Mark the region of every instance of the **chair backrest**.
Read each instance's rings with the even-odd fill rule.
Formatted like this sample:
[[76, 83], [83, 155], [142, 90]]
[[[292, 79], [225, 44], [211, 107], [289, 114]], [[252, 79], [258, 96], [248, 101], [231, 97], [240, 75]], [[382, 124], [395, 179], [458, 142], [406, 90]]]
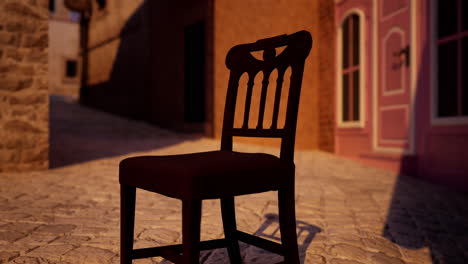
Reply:
[[[283, 35], [258, 41], [254, 43], [238, 45], [232, 48], [228, 53], [226, 59], [226, 65], [230, 72], [225, 108], [221, 145], [221, 150], [232, 150], [232, 140], [234, 136], [251, 137], [260, 137], [281, 138], [281, 147], [280, 158], [293, 161], [294, 155], [295, 136], [300, 94], [305, 60], [309, 53], [312, 46], [312, 36], [306, 31], [300, 31], [290, 35]], [[254, 83], [254, 79], [259, 72], [263, 72], [263, 76], [258, 115], [258, 122], [255, 128], [248, 128]], [[234, 121], [237, 100], [243, 99], [238, 97], [239, 80], [245, 72], [248, 76], [243, 123], [242, 127], [234, 128]], [[278, 119], [283, 82], [285, 73], [289, 67], [291, 71], [289, 93], [287, 97], [287, 102], [284, 127], [278, 128]], [[271, 86], [275, 87], [271, 128], [263, 128], [267, 90]], [[277, 75], [276, 85], [269, 85], [270, 74], [276, 69]], [[251, 53], [263, 50], [263, 60], [256, 59]], [[284, 47], [286, 48], [277, 57], [275, 48]]]

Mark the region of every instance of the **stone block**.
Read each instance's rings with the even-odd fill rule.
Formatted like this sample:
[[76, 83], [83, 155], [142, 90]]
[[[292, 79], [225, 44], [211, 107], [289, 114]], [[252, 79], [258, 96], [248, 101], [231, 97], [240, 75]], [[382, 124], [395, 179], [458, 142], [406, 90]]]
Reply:
[[18, 69], [20, 73], [25, 75], [30, 76], [34, 75], [35, 73], [34, 67], [29, 65], [25, 65], [27, 66], [20, 66]]
[[0, 73], [7, 73], [11, 71], [15, 71], [18, 68], [16, 64], [6, 63], [2, 64], [4, 65], [0, 65]]
[[398, 258], [388, 256], [381, 252], [377, 252], [379, 253], [375, 253], [371, 258], [372, 259], [372, 263], [379, 264], [404, 264], [405, 262]]
[[42, 52], [40, 49], [34, 48], [36, 49], [32, 49], [26, 56], [26, 61], [28, 62], [44, 64], [47, 64], [48, 60], [48, 55], [46, 52]]
[[6, 57], [15, 61], [16, 62], [20, 62], [22, 61], [24, 57], [24, 53], [15, 49], [8, 49], [6, 53]]
[[47, 225], [39, 227], [36, 231], [38, 233], [57, 234], [62, 234], [67, 233], [72, 231], [77, 227], [74, 225], [66, 224], [63, 224], [59, 225]]
[[48, 95], [43, 93], [33, 93], [22, 97], [18, 96], [13, 96], [11, 97], [9, 102], [13, 105], [30, 105], [43, 104], [47, 103], [47, 99]]
[[8, 149], [23, 148], [30, 148], [34, 146], [36, 144], [33, 137], [28, 136], [24, 137], [21, 135], [9, 133], [1, 134], [0, 132], [0, 137], [2, 138], [3, 146], [3, 147]]
[[370, 237], [368, 238], [363, 238], [362, 241], [367, 247], [373, 249], [377, 251], [383, 252], [387, 255], [393, 257], [401, 257], [401, 254], [397, 246], [393, 243], [384, 238], [378, 237]]
[[352, 260], [336, 258], [333, 258], [330, 263], [333, 264], [364, 264], [364, 263]]
[[14, 242], [15, 241], [26, 236], [27, 235], [21, 232], [15, 231], [6, 231], [4, 232], [0, 232], [0, 241]]
[[83, 246], [68, 252], [64, 255], [64, 259], [71, 262], [76, 263], [108, 263], [112, 257], [116, 255], [115, 253], [109, 250], [93, 247], [87, 246]]
[[2, 90], [13, 91], [17, 89], [19, 82], [19, 80], [18, 79], [4, 78], [0, 78], [0, 90]]
[[3, 45], [13, 46], [17, 46], [19, 42], [20, 36], [14, 33], [4, 32], [0, 32], [0, 44]]
[[33, 33], [36, 31], [37, 27], [37, 25], [30, 21], [15, 21], [6, 24], [6, 30], [9, 32], [14, 32], [29, 33]]
[[[50, 262], [42, 258], [38, 257], [32, 257], [20, 256], [15, 258], [10, 262], [7, 263], [10, 264], [41, 264], [58, 263], [56, 262]], [[62, 262], [59, 263], [62, 264]]]
[[367, 263], [367, 254], [368, 252], [358, 247], [342, 243], [334, 245], [330, 248], [330, 254], [337, 257], [361, 261], [364, 263]]
[[48, 158], [48, 147], [40, 147], [33, 149], [29, 150], [29, 149], [21, 151], [20, 160], [22, 162], [27, 163], [35, 161], [47, 160]]
[[0, 252], [0, 263], [5, 263], [18, 256], [19, 256], [19, 252], [14, 251], [12, 252]]
[[4, 5], [3, 8], [4, 11], [10, 14], [28, 18], [32, 18], [37, 19], [45, 18], [40, 9], [34, 9], [18, 1], [14, 1], [16, 2], [11, 2]]
[[0, 153], [0, 162], [5, 163], [19, 162], [19, 151], [14, 149], [13, 150], [9, 149], [11, 150], [1, 150]]
[[48, 46], [48, 34], [46, 33], [42, 33], [38, 35], [28, 35], [24, 37], [23, 36], [22, 47], [28, 48], [31, 48], [35, 47], [44, 48]]
[[62, 255], [69, 251], [73, 249], [73, 245], [44, 245], [33, 250], [27, 254], [27, 256], [34, 257], [41, 257], [46, 258], [52, 260], [60, 260]]
[[31, 110], [27, 108], [23, 107], [18, 108], [16, 109], [12, 107], [10, 116], [13, 118], [20, 118], [27, 117]]
[[18, 133], [31, 133], [35, 134], [44, 132], [43, 129], [38, 128], [27, 122], [20, 120], [11, 120], [7, 122], [6, 122], [3, 127], [7, 132]]

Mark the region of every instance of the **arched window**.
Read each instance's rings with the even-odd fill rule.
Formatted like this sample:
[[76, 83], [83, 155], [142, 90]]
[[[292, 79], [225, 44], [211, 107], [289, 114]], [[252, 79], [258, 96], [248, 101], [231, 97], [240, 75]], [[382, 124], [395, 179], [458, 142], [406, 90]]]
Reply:
[[437, 21], [436, 26], [437, 32], [435, 45], [438, 53], [437, 74], [437, 117], [455, 117], [468, 116], [468, 2], [464, 0], [439, 1], [437, 3]]
[[345, 18], [341, 26], [341, 63], [340, 61], [341, 73], [341, 87], [339, 87], [341, 96], [340, 100], [341, 110], [341, 118], [340, 122], [357, 122], [361, 120], [361, 88], [360, 79], [362, 68], [360, 58], [361, 54], [360, 47], [360, 40], [361, 36], [360, 27], [360, 17], [356, 14], [353, 13]]

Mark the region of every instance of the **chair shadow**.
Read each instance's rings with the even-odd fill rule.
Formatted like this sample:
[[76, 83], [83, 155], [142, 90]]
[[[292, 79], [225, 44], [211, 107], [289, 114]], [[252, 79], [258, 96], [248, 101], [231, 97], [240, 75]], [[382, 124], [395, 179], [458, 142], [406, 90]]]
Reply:
[[[282, 256], [270, 252], [242, 242], [239, 242], [243, 263], [271, 264], [276, 263], [284, 263]], [[306, 254], [307, 250], [314, 238], [316, 234], [322, 231], [319, 227], [315, 226], [303, 221], [297, 220], [296, 222], [297, 230], [299, 253], [301, 263], [305, 263]], [[265, 214], [265, 219], [257, 230], [254, 235], [280, 243], [281, 242], [279, 226], [279, 216], [276, 214]], [[209, 264], [230, 263], [228, 254], [225, 248], [208, 251], [202, 251], [200, 255], [200, 263]], [[160, 264], [168, 264], [171, 262], [164, 261]]]
[[[310, 224], [304, 221], [296, 220], [296, 225], [298, 241], [299, 253], [301, 263], [305, 263], [306, 252], [316, 234], [322, 231], [322, 229], [316, 226]], [[265, 217], [266, 218], [262, 224], [259, 228], [255, 233], [255, 235], [259, 236], [273, 240], [277, 242], [281, 242], [279, 222], [279, 216], [276, 214], [266, 214]]]

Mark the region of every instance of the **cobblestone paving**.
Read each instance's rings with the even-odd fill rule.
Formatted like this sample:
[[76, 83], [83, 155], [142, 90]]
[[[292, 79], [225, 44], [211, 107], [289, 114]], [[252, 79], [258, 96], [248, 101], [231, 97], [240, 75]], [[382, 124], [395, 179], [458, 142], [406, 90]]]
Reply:
[[[220, 141], [172, 133], [138, 122], [118, 118], [54, 98], [52, 102], [52, 145], [54, 169], [25, 173], [0, 173], [0, 263], [64, 264], [69, 263], [119, 263], [119, 201], [118, 162], [125, 157], [144, 154], [164, 155], [217, 149]], [[303, 263], [326, 264], [383, 264], [468, 263], [468, 195], [460, 193], [377, 169], [368, 167], [322, 152], [297, 152], [296, 157], [297, 170], [296, 183], [296, 204], [300, 250]], [[181, 242], [180, 211], [181, 203], [177, 200], [139, 190], [137, 195], [135, 248]], [[236, 198], [238, 229], [278, 241], [280, 235], [278, 231], [276, 192], [255, 194]], [[222, 238], [223, 234], [218, 200], [203, 201], [202, 239]], [[241, 243], [243, 262], [269, 264], [282, 261], [281, 257]], [[201, 263], [228, 263], [226, 250], [202, 251]], [[271, 148], [254, 145], [238, 144], [235, 149], [247, 151], [261, 151], [275, 153]], [[133, 261], [135, 263], [170, 263], [157, 258]]]

